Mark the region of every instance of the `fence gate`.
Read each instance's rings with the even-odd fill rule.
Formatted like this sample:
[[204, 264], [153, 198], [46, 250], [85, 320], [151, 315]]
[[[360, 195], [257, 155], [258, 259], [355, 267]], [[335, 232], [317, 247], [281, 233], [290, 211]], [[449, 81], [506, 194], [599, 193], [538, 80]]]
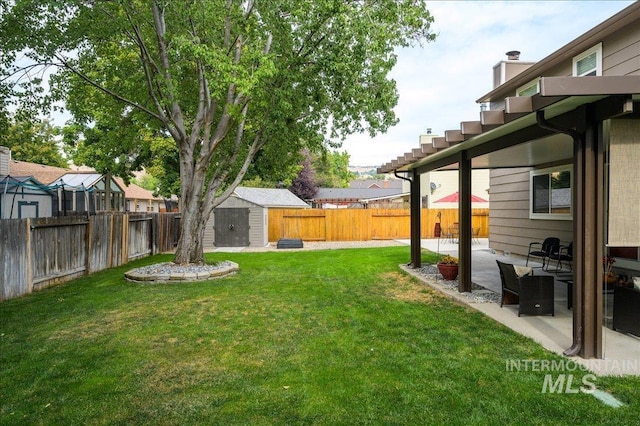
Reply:
[[250, 245], [249, 234], [249, 208], [219, 208], [214, 210], [215, 246], [220, 247], [246, 247]]

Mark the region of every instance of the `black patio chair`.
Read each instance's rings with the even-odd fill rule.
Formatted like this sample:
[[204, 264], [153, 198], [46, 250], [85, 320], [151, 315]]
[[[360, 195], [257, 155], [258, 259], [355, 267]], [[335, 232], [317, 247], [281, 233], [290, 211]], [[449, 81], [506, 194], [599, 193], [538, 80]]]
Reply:
[[529, 244], [529, 248], [527, 256], [526, 266], [528, 266], [528, 262], [530, 257], [538, 257], [542, 259], [542, 268], [544, 271], [546, 264], [547, 260], [551, 252], [559, 250], [560, 242], [559, 238], [553, 237], [548, 237], [541, 243], [537, 242], [533, 242]]
[[[548, 257], [549, 261], [547, 265], [547, 270], [548, 272], [552, 260], [557, 261], [555, 269], [553, 272], [556, 274], [563, 272], [572, 272], [572, 264], [573, 260], [572, 253], [572, 242], [565, 246], [559, 246], [558, 249], [550, 253]], [[564, 261], [569, 267], [568, 271], [564, 271], [563, 263]]]
[[522, 314], [535, 315], [546, 315], [550, 314], [554, 317], [554, 278], [548, 275], [542, 276], [525, 275], [519, 278], [512, 264], [504, 263], [496, 260], [499, 268], [502, 285], [502, 292], [501, 307], [505, 304], [518, 304], [518, 317]]

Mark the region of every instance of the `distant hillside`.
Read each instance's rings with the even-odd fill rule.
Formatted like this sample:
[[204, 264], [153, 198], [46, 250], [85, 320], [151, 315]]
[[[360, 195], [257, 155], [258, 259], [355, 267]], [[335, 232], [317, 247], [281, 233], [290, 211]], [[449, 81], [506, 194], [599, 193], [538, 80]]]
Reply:
[[377, 166], [357, 166], [349, 165], [348, 170], [353, 173], [354, 173], [357, 178], [367, 178], [372, 177], [377, 175]]

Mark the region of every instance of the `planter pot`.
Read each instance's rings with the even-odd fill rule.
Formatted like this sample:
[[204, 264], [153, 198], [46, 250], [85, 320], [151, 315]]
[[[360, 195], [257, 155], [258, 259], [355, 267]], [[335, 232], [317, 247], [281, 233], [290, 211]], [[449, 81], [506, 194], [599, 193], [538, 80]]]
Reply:
[[458, 274], [458, 270], [459, 266], [458, 265], [446, 264], [439, 263], [438, 262], [437, 267], [439, 271], [445, 280], [455, 280]]

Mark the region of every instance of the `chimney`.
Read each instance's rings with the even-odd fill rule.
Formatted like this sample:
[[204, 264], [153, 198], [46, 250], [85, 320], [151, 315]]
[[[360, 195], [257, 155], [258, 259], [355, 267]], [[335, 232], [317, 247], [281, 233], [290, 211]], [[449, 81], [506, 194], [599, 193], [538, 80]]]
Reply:
[[11, 159], [11, 151], [8, 147], [0, 146], [0, 176], [4, 176], [9, 175], [9, 167]]
[[503, 84], [527, 69], [532, 66], [536, 62], [524, 61], [520, 61], [520, 51], [515, 50], [506, 52], [507, 59], [501, 61], [493, 67], [493, 87], [494, 89]]
[[432, 133], [432, 129], [431, 128], [427, 128], [426, 131], [427, 135], [430, 135]]
[[512, 60], [515, 61], [519, 60], [520, 55], [520, 51], [517, 51], [516, 50], [512, 51], [506, 52], [507, 58], [508, 60]]

